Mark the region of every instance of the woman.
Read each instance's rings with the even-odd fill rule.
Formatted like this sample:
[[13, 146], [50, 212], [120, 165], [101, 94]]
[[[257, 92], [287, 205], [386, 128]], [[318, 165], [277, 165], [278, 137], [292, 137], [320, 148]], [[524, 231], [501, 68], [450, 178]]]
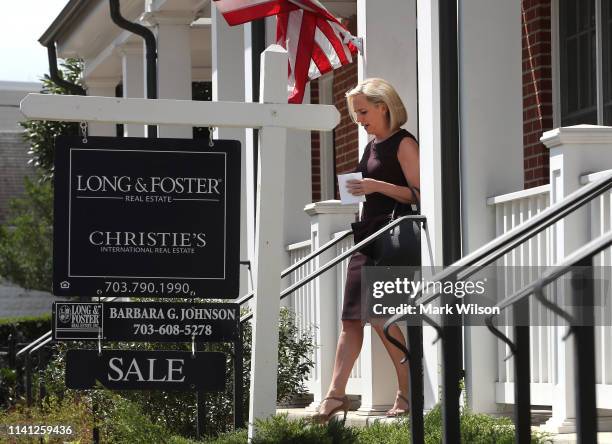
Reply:
[[[347, 181], [348, 192], [356, 196], [366, 195], [366, 201], [363, 205], [361, 220], [392, 213], [397, 203], [415, 203], [420, 196], [414, 196], [409, 184], [418, 191], [420, 186], [419, 173], [419, 149], [416, 139], [407, 131], [400, 128], [407, 120], [407, 113], [399, 96], [393, 87], [383, 79], [371, 78], [363, 81], [346, 94], [349, 112], [354, 122], [361, 125], [372, 138], [368, 144], [356, 170], [362, 172], [363, 179]], [[349, 405], [345, 390], [350, 373], [362, 347], [364, 322], [361, 318], [361, 266], [372, 264], [366, 255], [356, 253], [351, 257], [348, 267], [342, 314], [342, 328], [338, 342], [331, 384], [313, 419], [317, 422], [326, 422], [337, 412], [344, 411], [345, 419]], [[408, 390], [408, 366], [400, 362], [404, 354], [386, 339], [382, 322], [373, 322], [372, 326], [380, 337], [394, 364], [398, 381], [398, 392], [392, 408], [387, 413], [387, 417], [405, 414], [409, 411]], [[398, 325], [393, 325], [388, 332], [396, 339], [405, 345], [404, 337]]]

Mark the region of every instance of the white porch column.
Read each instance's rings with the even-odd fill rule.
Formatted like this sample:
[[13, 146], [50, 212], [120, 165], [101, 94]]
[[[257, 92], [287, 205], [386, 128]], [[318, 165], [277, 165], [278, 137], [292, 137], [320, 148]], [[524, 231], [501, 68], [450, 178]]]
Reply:
[[[442, 265], [442, 206], [440, 162], [441, 156], [440, 131], [440, 93], [438, 0], [417, 0], [418, 21], [418, 104], [420, 157], [421, 199], [421, 211], [427, 218], [434, 258], [434, 265]], [[432, 408], [439, 399], [439, 346], [431, 346], [432, 341], [437, 337], [435, 331], [430, 327], [425, 327], [423, 332], [424, 342], [424, 374], [425, 408]], [[423, 265], [431, 265], [428, 254], [422, 254]], [[427, 252], [426, 240], [422, 238], [422, 251]], [[424, 269], [425, 274], [428, 270]]]
[[[115, 97], [116, 88], [119, 83], [119, 78], [111, 77], [97, 77], [95, 78], [89, 78], [85, 79], [86, 89], [88, 96], [94, 96]], [[116, 137], [116, 124], [106, 123], [88, 122], [88, 133], [92, 136], [99, 136]]]
[[[462, 232], [464, 254], [470, 253], [495, 237], [495, 209], [485, 203], [488, 197], [523, 189], [522, 86], [521, 17], [520, 0], [460, 0], [459, 5], [459, 52], [461, 124]], [[476, 412], [495, 413], [497, 409], [494, 384], [497, 378], [496, 353], [498, 341], [484, 326], [465, 327], [465, 347], [466, 389], [469, 406]]]
[[[143, 43], [128, 43], [118, 47], [118, 51], [121, 56], [122, 64], [123, 88], [123, 98], [141, 98], [145, 97], [144, 80], [144, 52]], [[124, 137], [144, 137], [145, 134], [143, 125], [131, 124], [124, 125]]]
[[[245, 102], [245, 82], [251, 82], [250, 78], [245, 81], [245, 26], [238, 26], [230, 27], [215, 6], [211, 10], [212, 78], [212, 101], [228, 101]], [[246, 174], [248, 162], [252, 162], [252, 139], [250, 139], [250, 154], [247, 150], [245, 129], [231, 128], [215, 128], [215, 138], [240, 140], [241, 144], [241, 190], [253, 190], [252, 181], [246, 182]], [[247, 215], [254, 217], [253, 208], [247, 208], [247, 202], [254, 204], [253, 197], [247, 199], [247, 192], [241, 194], [241, 222], [240, 255], [241, 260], [251, 260], [253, 273], [256, 272], [255, 261], [254, 257], [249, 255], [249, 251], [254, 252], [254, 244], [248, 245], [247, 227], [250, 223], [254, 228], [254, 219], [247, 220]], [[245, 267], [241, 267], [240, 280], [240, 295], [246, 294], [248, 290], [248, 271]], [[254, 237], [250, 237], [251, 242], [254, 242]], [[254, 179], [251, 174], [250, 179]]]
[[[336, 274], [330, 270], [322, 275], [314, 281], [314, 289], [316, 311], [315, 315], [316, 358], [316, 364], [311, 382], [313, 388], [314, 400], [310, 407], [313, 408], [317, 407], [326, 394], [332, 377], [338, 334], [338, 320], [341, 314], [337, 312], [338, 301], [342, 299], [343, 294], [338, 294]], [[353, 221], [358, 210], [358, 205], [342, 205], [338, 200], [328, 200], [307, 205], [304, 210], [310, 216], [312, 249], [316, 250], [333, 238], [334, 233], [348, 229]], [[336, 257], [336, 250], [332, 247], [313, 260], [312, 267], [316, 269]]]
[[[179, 11], [163, 11], [147, 10], [146, 20], [154, 26], [154, 31], [157, 37], [157, 51], [158, 99], [173, 99], [192, 100], [192, 73], [190, 31], [190, 25], [194, 18], [194, 14], [191, 10]], [[193, 128], [185, 126], [176, 126], [160, 125], [158, 131], [159, 137], [178, 138], [193, 138]]]
[[[416, 0], [389, 1], [383, 2], [375, 0], [357, 0], [357, 6], [358, 36], [363, 38], [364, 55], [358, 55], [358, 77], [359, 81], [369, 77], [381, 77], [390, 82], [400, 95], [408, 113], [408, 121], [405, 128], [416, 136], [418, 127], [417, 101], [418, 97], [417, 85]], [[361, 156], [368, 141], [368, 135], [361, 127], [359, 132], [360, 152]]]
[[[375, 0], [357, 0], [358, 36], [363, 38], [364, 54], [358, 57], [358, 77], [360, 81], [369, 77], [382, 77], [391, 83], [397, 90], [403, 101], [408, 113], [408, 121], [405, 127], [418, 138], [417, 92], [416, 0], [382, 2]], [[367, 325], [364, 334], [364, 343], [362, 351], [363, 365], [363, 382], [362, 403], [359, 411], [365, 415], [388, 409], [394, 401], [397, 388], [396, 376], [390, 359], [376, 333]], [[359, 134], [359, 152], [361, 156], [368, 141], [368, 134], [360, 127]]]
[[[602, 127], [587, 125], [581, 125], [573, 127], [559, 128], [546, 132], [540, 140], [550, 149], [550, 168], [551, 204], [557, 203], [565, 197], [581, 187], [580, 176], [588, 173], [612, 169], [612, 127]], [[549, 430], [556, 433], [573, 433], [576, 428], [575, 393], [578, 388], [574, 382], [574, 371], [575, 365], [573, 335], [563, 342], [562, 337], [566, 334], [565, 328], [561, 327], [557, 329], [557, 379], [554, 386], [552, 416], [545, 426]], [[558, 262], [589, 241], [590, 233], [588, 206], [583, 207], [555, 224], [555, 262]], [[612, 417], [600, 414], [598, 416], [598, 431], [612, 431]]]

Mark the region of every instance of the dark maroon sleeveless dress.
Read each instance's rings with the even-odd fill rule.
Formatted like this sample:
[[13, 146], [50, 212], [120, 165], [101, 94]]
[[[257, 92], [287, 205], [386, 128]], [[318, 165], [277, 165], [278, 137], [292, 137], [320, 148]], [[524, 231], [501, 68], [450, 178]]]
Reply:
[[[355, 172], [361, 172], [364, 178], [370, 178], [401, 186], [407, 187], [408, 185], [400, 164], [397, 158], [397, 152], [401, 141], [406, 137], [416, 140], [414, 136], [405, 129], [401, 129], [387, 139], [377, 144], [369, 142]], [[358, 251], [351, 256], [347, 269], [347, 275], [343, 301], [342, 320], [362, 320], [361, 305], [361, 268], [365, 265], [372, 265], [370, 259]], [[381, 193], [373, 193], [366, 196], [366, 201], [363, 205], [361, 220], [392, 213], [397, 201]]]

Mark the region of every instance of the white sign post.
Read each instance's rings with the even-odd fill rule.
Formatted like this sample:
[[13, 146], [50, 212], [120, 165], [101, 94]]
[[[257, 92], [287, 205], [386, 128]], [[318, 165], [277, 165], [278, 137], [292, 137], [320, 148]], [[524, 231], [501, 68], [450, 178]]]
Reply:
[[173, 100], [30, 94], [21, 102], [21, 110], [25, 117], [33, 120], [82, 121], [106, 123], [159, 124], [170, 125], [259, 128], [260, 165], [257, 183], [257, 216], [255, 280], [255, 297], [253, 320], [249, 438], [254, 434], [254, 420], [275, 414], [276, 402], [278, 328], [283, 222], [286, 139], [286, 129], [330, 131], [339, 123], [340, 115], [333, 105], [287, 105], [287, 52], [279, 45], [270, 45], [261, 56], [261, 103], [212, 102]]

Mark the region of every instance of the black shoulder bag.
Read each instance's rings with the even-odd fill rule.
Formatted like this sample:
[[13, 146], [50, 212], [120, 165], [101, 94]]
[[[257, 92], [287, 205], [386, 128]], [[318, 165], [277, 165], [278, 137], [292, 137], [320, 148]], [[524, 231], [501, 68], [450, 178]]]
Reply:
[[[421, 241], [420, 237], [421, 227], [420, 222], [407, 219], [383, 233], [375, 240], [361, 249], [360, 252], [372, 259], [375, 265], [384, 266], [421, 266]], [[416, 201], [416, 211], [412, 209], [412, 204], [405, 204], [397, 203], [391, 215], [383, 215], [351, 224], [353, 230], [354, 242], [357, 244], [385, 226], [402, 216], [420, 214], [420, 201], [417, 193], [418, 189], [408, 184]]]

